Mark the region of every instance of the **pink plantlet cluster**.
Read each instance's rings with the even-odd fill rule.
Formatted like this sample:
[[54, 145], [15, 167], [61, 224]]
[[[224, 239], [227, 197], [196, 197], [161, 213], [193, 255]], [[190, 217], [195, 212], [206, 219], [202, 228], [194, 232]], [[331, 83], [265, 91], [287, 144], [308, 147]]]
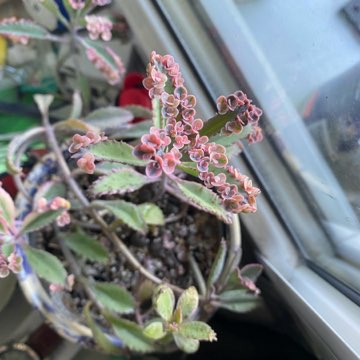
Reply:
[[[147, 71], [148, 75], [143, 84], [148, 91], [150, 97], [159, 101], [161, 110], [161, 115], [166, 125], [161, 129], [152, 126], [149, 134], [143, 135], [140, 143], [135, 147], [133, 152], [136, 157], [149, 161], [146, 167], [146, 174], [150, 177], [157, 177], [164, 173], [168, 175], [172, 174], [184, 155], [195, 163], [201, 179], [206, 187], [211, 188], [219, 195], [226, 210], [236, 213], [256, 211], [255, 197], [260, 193], [259, 189], [252, 187], [250, 180], [229, 165], [225, 147], [209, 141], [208, 137], [199, 135], [203, 125], [203, 121], [196, 117], [196, 99], [194, 95], [189, 95], [184, 83], [179, 67], [170, 55], [161, 56], [153, 51]], [[226, 98], [226, 105], [220, 100], [219, 111], [224, 114], [229, 111], [233, 111], [244, 106], [239, 115], [243, 121], [253, 124], [258, 120], [261, 110], [252, 105], [243, 93], [238, 92], [236, 96], [232, 95]], [[226, 131], [232, 130], [232, 124], [227, 124]]]
[[72, 8], [72, 9], [76, 10], [83, 9], [85, 5], [85, 1], [83, 0], [65, 0], [68, 1], [68, 2]]
[[112, 36], [111, 30], [112, 30], [113, 25], [111, 21], [107, 18], [102, 16], [90, 15], [86, 16], [85, 15], [86, 26], [90, 39], [95, 40], [99, 39], [100, 38], [105, 41], [107, 41], [111, 40]]
[[[18, 35], [9, 34], [5, 35], [2, 35], [9, 39], [14, 43], [16, 44], [21, 43], [19, 44], [27, 45], [30, 39], [30, 37], [25, 35]], [[0, 22], [1, 25], [12, 24], [19, 24], [19, 25], [23, 24], [32, 23], [31, 21], [23, 19], [18, 19], [15, 17], [9, 17], [11, 18], [6, 18], [1, 21]]]
[[22, 267], [22, 257], [19, 255], [14, 251], [6, 258], [5, 254], [0, 254], [0, 278], [4, 278], [6, 277], [12, 272], [16, 274], [20, 272]]
[[49, 201], [48, 201], [44, 198], [40, 198], [38, 201], [36, 205], [36, 210], [40, 213], [52, 210], [54, 211], [63, 209], [64, 210], [56, 219], [57, 224], [60, 228], [61, 227], [68, 225], [71, 221], [70, 215], [68, 211], [66, 211], [70, 209], [71, 205], [69, 201], [59, 196], [58, 196]]
[[252, 125], [252, 132], [247, 136], [247, 140], [251, 143], [261, 141], [263, 137], [261, 128], [257, 125], [262, 114], [262, 110], [254, 105], [250, 99], [248, 99], [247, 95], [241, 91], [238, 91], [227, 96], [220, 96], [217, 100], [217, 108], [220, 115], [224, 115], [230, 112], [236, 112], [237, 116], [232, 120], [226, 123], [225, 127], [222, 130], [222, 134], [226, 136], [233, 134], [239, 134], [246, 125]]
[[[89, 131], [84, 135], [76, 134], [73, 136], [71, 145], [69, 147], [68, 151], [73, 154], [79, 152], [79, 150], [83, 150], [91, 144], [95, 144], [101, 141], [107, 140], [107, 138], [102, 131], [100, 134], [93, 131]], [[77, 161], [78, 167], [84, 171], [89, 174], [93, 174], [95, 170], [95, 157], [91, 153], [85, 152]]]
[[94, 48], [87, 48], [87, 57], [101, 73], [105, 76], [107, 80], [110, 85], [115, 85], [120, 83], [125, 73], [125, 67], [120, 57], [109, 47], [105, 47], [106, 52], [110, 55], [113, 63], [112, 65], [105, 61], [97, 52]]
[[51, 293], [56, 293], [61, 291], [66, 290], [70, 292], [72, 291], [75, 282], [75, 278], [74, 274], [71, 274], [67, 276], [65, 285], [55, 283], [51, 283], [49, 286], [49, 289]]
[[74, 153], [78, 152], [80, 149], [88, 147], [91, 144], [95, 144], [102, 141], [107, 140], [107, 138], [104, 133], [105, 132], [98, 133], [94, 131], [88, 130], [85, 135], [76, 134], [73, 136], [71, 145], [69, 147], [68, 151], [73, 154]]

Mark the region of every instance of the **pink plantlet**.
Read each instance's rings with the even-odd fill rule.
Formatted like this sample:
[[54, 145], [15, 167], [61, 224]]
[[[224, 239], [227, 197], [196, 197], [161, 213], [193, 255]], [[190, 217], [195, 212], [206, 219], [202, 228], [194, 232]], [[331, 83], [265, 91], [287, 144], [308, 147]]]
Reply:
[[12, 272], [16, 274], [20, 272], [22, 268], [22, 264], [23, 260], [21, 256], [16, 254], [15, 252], [12, 252], [8, 258], [7, 257], [8, 265], [8, 269], [12, 271]]
[[147, 165], [145, 169], [145, 171], [146, 175], [150, 178], [156, 178], [162, 175], [162, 159], [160, 156], [156, 155], [154, 157], [154, 160], [151, 160]]
[[210, 160], [213, 165], [218, 168], [225, 168], [228, 163], [228, 159], [226, 155], [222, 153], [220, 153], [214, 152], [210, 154]]
[[66, 279], [66, 284], [64, 285], [55, 283], [51, 283], [49, 286], [49, 289], [51, 293], [57, 293], [65, 290], [70, 291], [72, 291], [75, 281], [75, 277], [73, 274], [69, 274]]
[[113, 25], [111, 21], [107, 18], [102, 16], [90, 15], [86, 15], [85, 18], [87, 31], [88, 31], [90, 39], [95, 40], [99, 39], [100, 36], [102, 40], [107, 41], [111, 40], [112, 36], [111, 30], [112, 30]]
[[52, 210], [67, 209], [65, 210], [70, 209], [71, 205], [69, 201], [59, 196], [56, 196], [50, 203], [50, 204], [49, 208]]
[[263, 140], [263, 134], [262, 129], [258, 126], [254, 126], [251, 133], [247, 136], [247, 138], [248, 142], [252, 144], [252, 143], [259, 142]]
[[190, 157], [191, 160], [195, 162], [199, 162], [204, 156], [204, 151], [200, 148], [191, 148], [193, 149], [189, 149], [188, 153]]
[[164, 172], [164, 173], [168, 175], [173, 173], [175, 169], [176, 165], [177, 165], [181, 162], [176, 158], [176, 155], [172, 152], [168, 152], [170, 153], [165, 153], [162, 157], [162, 169]]
[[177, 99], [182, 100], [184, 100], [187, 96], [187, 89], [183, 86], [179, 86], [174, 89], [174, 95]]
[[150, 145], [143, 143], [136, 146], [133, 151], [133, 155], [142, 160], [149, 160], [154, 156], [156, 152], [154, 147]]
[[93, 174], [95, 169], [95, 159], [94, 155], [88, 152], [81, 157], [81, 158], [77, 160], [77, 163], [78, 167], [84, 171], [89, 174]]
[[197, 132], [201, 130], [203, 126], [203, 120], [202, 120], [198, 118], [199, 119], [195, 119], [192, 123], [192, 130], [195, 132]]
[[187, 108], [185, 109], [194, 108], [196, 105], [196, 97], [193, 95], [189, 95], [185, 97], [184, 97], [181, 102], [182, 107]]
[[226, 175], [223, 173], [219, 173], [219, 174], [214, 176], [212, 180], [211, 185], [215, 187], [219, 187], [225, 184], [226, 180]]
[[221, 95], [222, 96], [219, 96], [216, 102], [217, 108], [219, 114], [222, 115], [226, 114], [229, 110], [229, 108], [227, 102], [227, 98], [225, 96]]
[[63, 227], [69, 224], [70, 224], [71, 220], [70, 214], [66, 211], [63, 212], [63, 213], [56, 218], [56, 222], [59, 227]]
[[43, 197], [41, 198], [37, 201], [36, 208], [37, 212], [41, 213], [47, 211], [48, 209], [48, 200], [47, 202], [46, 198]]
[[210, 158], [205, 156], [201, 159], [200, 160], [197, 164], [197, 169], [201, 172], [207, 172], [210, 164]]
[[81, 149], [81, 148], [85, 148], [90, 145], [91, 141], [91, 140], [88, 136], [84, 135], [75, 134], [72, 139], [72, 142], [68, 150], [71, 153], [75, 153]]
[[72, 9], [76, 10], [83, 9], [85, 5], [85, 1], [83, 0], [66, 0], [64, 1], [68, 1], [68, 2], [72, 8]]
[[179, 136], [175, 136], [174, 141], [174, 147], [178, 149], [180, 149], [184, 147], [186, 145], [190, 143], [190, 141], [186, 135], [177, 135]]
[[49, 291], [54, 294], [55, 293], [59, 293], [59, 292], [63, 291], [64, 287], [63, 285], [54, 283], [51, 283], [49, 286]]

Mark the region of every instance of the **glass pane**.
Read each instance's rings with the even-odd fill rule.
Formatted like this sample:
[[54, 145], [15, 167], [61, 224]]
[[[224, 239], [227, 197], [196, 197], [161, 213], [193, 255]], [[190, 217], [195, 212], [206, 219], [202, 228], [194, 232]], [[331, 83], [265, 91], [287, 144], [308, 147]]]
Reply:
[[[294, 231], [304, 255], [354, 289], [360, 290], [360, 104], [360, 31], [356, 22], [360, 9], [360, 1], [334, 0], [303, 1], [291, 0], [228, 0], [224, 1], [208, 0], [187, 3], [191, 9], [185, 21], [170, 8], [171, 1], [163, 0], [163, 4], [170, 15], [178, 34], [212, 94], [218, 97], [225, 89], [231, 92], [240, 87], [255, 98], [255, 103], [264, 110], [263, 127], [266, 131], [266, 141], [246, 149], [276, 207]], [[218, 70], [212, 82], [207, 82], [210, 62], [215, 63]], [[192, 16], [200, 18], [203, 28], [192, 32]], [[208, 44], [209, 38], [216, 49], [217, 56]], [[200, 37], [202, 46], [199, 52], [198, 42]], [[208, 38], [204, 37], [202, 31], [207, 31]], [[215, 59], [220, 56], [221, 63]]]

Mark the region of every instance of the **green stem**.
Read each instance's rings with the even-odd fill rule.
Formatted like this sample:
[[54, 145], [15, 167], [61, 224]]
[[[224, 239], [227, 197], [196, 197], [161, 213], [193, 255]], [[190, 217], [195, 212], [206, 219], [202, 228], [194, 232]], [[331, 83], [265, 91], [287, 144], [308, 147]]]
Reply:
[[189, 262], [191, 269], [192, 270], [199, 289], [200, 294], [204, 296], [206, 295], [206, 283], [204, 278], [202, 274], [198, 264], [193, 256], [190, 253], [189, 258]]

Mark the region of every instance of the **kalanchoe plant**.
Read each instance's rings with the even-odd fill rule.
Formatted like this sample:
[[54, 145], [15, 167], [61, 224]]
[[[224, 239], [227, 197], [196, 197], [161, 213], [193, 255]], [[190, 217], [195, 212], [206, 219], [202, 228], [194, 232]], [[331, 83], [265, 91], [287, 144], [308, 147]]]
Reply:
[[75, 82], [75, 88], [82, 96], [83, 101], [86, 103], [90, 101], [89, 84], [81, 69], [78, 56], [83, 51], [85, 51], [88, 59], [102, 74], [108, 83], [112, 85], [118, 85], [122, 80], [125, 73], [125, 67], [119, 55], [115, 53], [108, 43], [112, 38], [112, 32], [113, 24], [111, 20], [106, 17], [93, 14], [93, 11], [102, 6], [110, 4], [111, 0], [107, 1], [95, 0], [92, 1], [64, 0], [63, 3], [67, 13], [64, 15], [55, 0], [38, 0], [37, 6], [43, 7], [52, 13], [58, 21], [66, 30], [62, 35], [54, 34], [41, 25], [30, 20], [26, 19], [17, 19], [16, 17], [6, 18], [0, 21], [0, 35], [4, 36], [14, 43], [19, 43], [25, 45], [33, 40], [50, 41], [57, 49], [55, 53], [58, 54], [56, 67], [53, 71], [58, 74], [54, 77], [58, 80], [58, 87], [61, 92], [61, 95], [67, 98], [69, 94], [68, 90], [69, 84], [65, 85], [64, 74], [61, 73], [67, 60], [73, 61], [73, 69], [74, 73], [72, 82]]
[[[153, 102], [152, 127], [139, 124], [123, 127], [133, 119], [111, 109], [96, 110], [83, 119], [69, 119], [53, 126], [49, 125], [48, 113], [52, 98], [48, 96], [37, 96], [36, 100], [43, 117], [43, 126], [15, 138], [9, 148], [8, 164], [11, 170], [18, 173], [22, 151], [37, 138], [45, 135], [55, 163], [45, 160], [50, 166], [44, 179], [30, 176], [24, 185], [16, 174], [20, 190], [31, 200], [26, 200], [26, 209], [16, 217], [14, 204], [4, 189], [0, 190], [1, 267], [3, 276], [21, 270], [21, 280], [29, 276], [29, 265], [38, 276], [47, 281], [50, 297], [79, 293], [84, 295], [81, 321], [86, 323], [98, 347], [108, 353], [116, 353], [125, 348], [135, 352], [169, 351], [175, 346], [188, 353], [196, 351], [200, 341], [214, 341], [218, 337], [206, 322], [218, 307], [242, 313], [257, 306], [259, 290], [254, 283], [261, 272], [261, 265], [251, 264], [239, 269], [241, 245], [239, 236], [230, 236], [231, 241], [212, 239], [207, 228], [216, 229], [216, 218], [226, 223], [236, 222], [238, 213], [256, 212], [256, 197], [260, 192], [247, 177], [229, 163], [234, 144], [244, 137], [251, 143], [262, 139], [258, 124], [261, 111], [241, 91], [218, 99], [218, 114], [206, 121], [196, 117], [196, 97], [188, 93], [178, 65], [170, 55], [161, 56], [153, 51], [144, 84]], [[28, 235], [41, 229], [47, 233], [42, 238], [54, 238], [59, 252], [51, 255], [48, 245], [38, 250]], [[113, 283], [96, 269], [105, 269], [109, 274], [108, 263], [121, 273]], [[134, 108], [134, 116], [145, 109]], [[156, 253], [165, 253], [160, 262]], [[36, 188], [31, 188], [31, 181], [36, 182]], [[76, 133], [69, 137], [71, 128]]]

